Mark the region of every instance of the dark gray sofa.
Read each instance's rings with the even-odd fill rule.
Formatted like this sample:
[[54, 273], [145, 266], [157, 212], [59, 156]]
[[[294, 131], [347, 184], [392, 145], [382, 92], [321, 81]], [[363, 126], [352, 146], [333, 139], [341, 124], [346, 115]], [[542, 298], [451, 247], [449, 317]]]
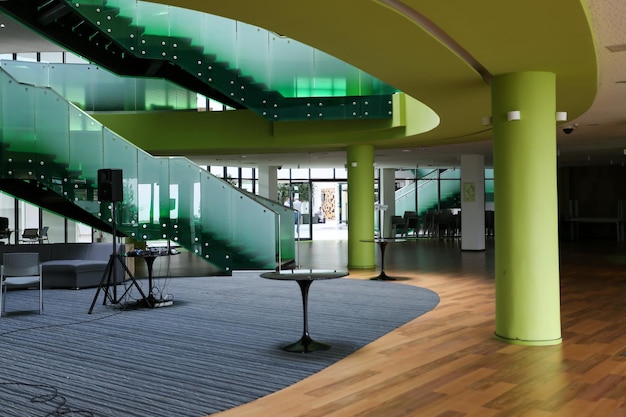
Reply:
[[[2, 254], [6, 252], [39, 252], [42, 265], [43, 283], [44, 288], [57, 288], [76, 289], [94, 287], [99, 285], [106, 270], [113, 248], [113, 243], [54, 243], [52, 244], [5, 245], [0, 245], [0, 263]], [[124, 270], [120, 262], [115, 262], [118, 283], [124, 279]], [[123, 254], [124, 245], [118, 245], [118, 253]]]

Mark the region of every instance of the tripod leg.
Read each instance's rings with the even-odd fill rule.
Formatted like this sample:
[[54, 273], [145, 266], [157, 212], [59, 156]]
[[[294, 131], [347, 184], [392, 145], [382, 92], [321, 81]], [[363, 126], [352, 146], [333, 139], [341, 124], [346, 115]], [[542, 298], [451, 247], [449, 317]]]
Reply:
[[110, 283], [110, 278], [113, 265], [113, 259], [114, 261], [113, 255], [111, 255], [109, 261], [105, 270], [103, 274], [97, 290], [95, 295], [92, 301], [88, 314], [91, 314], [92, 312], [100, 292], [105, 285], [105, 279], [107, 279], [107, 284], [105, 290], [104, 299], [103, 303], [106, 304], [106, 299], [108, 296], [108, 286]]

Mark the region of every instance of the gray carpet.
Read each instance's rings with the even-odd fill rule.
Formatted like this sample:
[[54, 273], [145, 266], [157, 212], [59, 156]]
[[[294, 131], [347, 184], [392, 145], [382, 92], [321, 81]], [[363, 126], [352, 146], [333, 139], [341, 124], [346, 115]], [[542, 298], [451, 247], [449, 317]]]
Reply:
[[156, 282], [174, 297], [174, 305], [162, 308], [121, 310], [118, 306], [103, 306], [101, 293], [92, 315], [87, 314], [96, 290], [44, 290], [45, 313], [13, 311], [22, 307], [36, 308], [36, 290], [10, 291], [7, 298], [7, 315], [0, 318], [0, 393], [1, 415], [7, 417], [17, 416], [182, 417], [199, 417], [237, 406], [286, 387], [330, 365], [390, 331], [435, 307], [440, 299], [431, 290], [393, 283], [344, 279], [315, 282], [311, 285], [309, 303], [309, 330], [313, 339], [331, 344], [332, 349], [307, 354], [287, 353], [278, 348], [283, 344], [298, 340], [302, 333], [302, 304], [297, 283], [267, 280], [259, 277], [259, 272], [237, 272], [231, 277], [179, 278]]

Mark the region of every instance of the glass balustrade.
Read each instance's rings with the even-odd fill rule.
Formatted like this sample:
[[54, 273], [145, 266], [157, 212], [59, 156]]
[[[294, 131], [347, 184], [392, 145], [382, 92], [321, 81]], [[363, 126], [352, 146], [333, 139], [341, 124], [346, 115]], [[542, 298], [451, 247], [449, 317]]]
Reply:
[[163, 110], [197, 110], [197, 93], [185, 89], [167, 80], [151, 78], [121, 77], [95, 65], [75, 64], [53, 64], [16, 61], [0, 61], [3, 70], [12, 76], [21, 83], [44, 87], [50, 87], [66, 100], [85, 111], [140, 111]]
[[[17, 70], [27, 77], [29, 84], [22, 84], [2, 69], [0, 73], [0, 136], [2, 157], [0, 163], [0, 184], [22, 184], [11, 188], [16, 197], [29, 201], [41, 201], [38, 193], [51, 192], [55, 195], [46, 195], [49, 210], [97, 228], [112, 228], [114, 221], [118, 231], [138, 241], [170, 240], [191, 251], [227, 273], [235, 269], [273, 269], [276, 265], [278, 249], [278, 216], [276, 212], [182, 157], [153, 157], [105, 127], [50, 88], [42, 72]], [[123, 174], [123, 201], [116, 203], [115, 211], [111, 202], [99, 202], [97, 178], [99, 169], [121, 169]], [[284, 253], [293, 253], [293, 235], [290, 240], [280, 238]], [[40, 82], [45, 85], [41, 87], [32, 85]]]
[[295, 259], [296, 255], [293, 243], [294, 239], [294, 224], [295, 210], [277, 202], [248, 192], [248, 196], [253, 199], [264, 205], [278, 215], [278, 228], [281, 229], [277, 231], [279, 238], [277, 250], [281, 255], [281, 259]]
[[66, 0], [68, 5], [99, 29], [101, 33], [123, 47], [135, 57], [170, 62], [239, 105], [253, 110], [271, 120], [298, 120], [388, 118], [392, 115], [392, 96], [397, 90], [364, 72], [312, 47], [249, 24], [173, 6], [142, 1], [106, 0]]

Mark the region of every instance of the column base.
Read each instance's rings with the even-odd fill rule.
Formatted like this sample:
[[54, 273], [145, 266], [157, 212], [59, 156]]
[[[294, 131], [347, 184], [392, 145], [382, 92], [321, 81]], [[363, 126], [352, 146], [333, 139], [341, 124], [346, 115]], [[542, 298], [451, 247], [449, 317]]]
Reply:
[[501, 336], [494, 332], [494, 338], [499, 341], [510, 344], [530, 346], [546, 346], [557, 345], [562, 343], [562, 338], [560, 337], [556, 339], [546, 340], [532, 340], [514, 339], [508, 338]]

